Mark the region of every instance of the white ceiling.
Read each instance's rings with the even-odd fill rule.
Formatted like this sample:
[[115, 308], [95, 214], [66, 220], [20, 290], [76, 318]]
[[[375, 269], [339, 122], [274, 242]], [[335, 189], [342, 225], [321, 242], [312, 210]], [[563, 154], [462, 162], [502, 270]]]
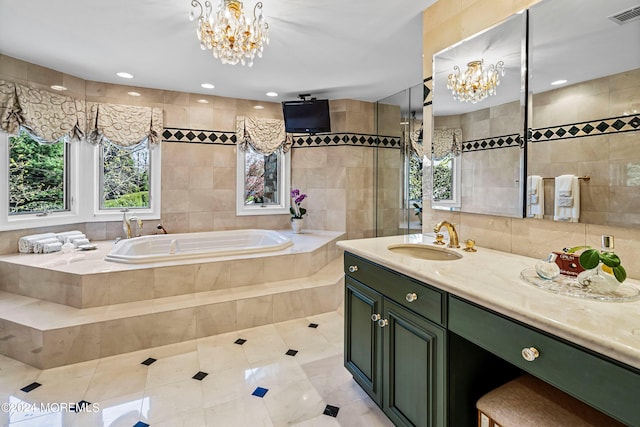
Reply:
[[[223, 65], [208, 52], [202, 51], [196, 38], [196, 22], [189, 22], [190, 0], [0, 0], [0, 53], [89, 80], [145, 87], [257, 100], [279, 101], [295, 99], [299, 93], [309, 93], [319, 98], [344, 98], [375, 101], [422, 82], [422, 12], [436, 0], [263, 0], [265, 16], [270, 27], [270, 45], [266, 47], [263, 59], [256, 58], [253, 67]], [[124, 80], [114, 75], [122, 70], [135, 75], [134, 79]], [[245, 1], [245, 13], [250, 13], [256, 1]], [[216, 89], [207, 90], [200, 87], [205, 81], [214, 84]], [[279, 98], [269, 98], [264, 94], [269, 91], [279, 92]], [[212, 0], [215, 8], [219, 0]]]

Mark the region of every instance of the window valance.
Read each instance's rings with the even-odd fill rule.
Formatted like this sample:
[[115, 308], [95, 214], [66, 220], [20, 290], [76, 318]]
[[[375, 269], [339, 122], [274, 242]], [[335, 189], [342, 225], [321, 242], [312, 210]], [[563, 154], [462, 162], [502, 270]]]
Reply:
[[432, 143], [432, 153], [434, 159], [440, 159], [452, 152], [457, 155], [461, 152], [462, 133], [462, 129], [456, 128], [450, 128], [448, 129], [434, 129], [434, 133]]
[[284, 121], [280, 119], [252, 118], [250, 117], [237, 116], [236, 123], [236, 131], [238, 138], [238, 144], [239, 148], [246, 151], [249, 145], [256, 151], [266, 155], [268, 155], [281, 148], [285, 153], [291, 148], [293, 141], [291, 136], [285, 132]]
[[0, 113], [2, 130], [9, 133], [17, 133], [20, 127], [26, 129], [34, 139], [42, 143], [51, 143], [56, 142], [63, 138], [70, 140], [80, 140], [84, 135], [85, 122], [84, 101], [69, 96], [33, 88], [16, 83], [0, 80]]
[[87, 119], [88, 125], [87, 140], [94, 144], [99, 144], [107, 141], [120, 146], [127, 147], [133, 146], [147, 140], [152, 145], [159, 144], [160, 140], [159, 136], [162, 132], [163, 120], [162, 109], [149, 107], [99, 103], [88, 103]]

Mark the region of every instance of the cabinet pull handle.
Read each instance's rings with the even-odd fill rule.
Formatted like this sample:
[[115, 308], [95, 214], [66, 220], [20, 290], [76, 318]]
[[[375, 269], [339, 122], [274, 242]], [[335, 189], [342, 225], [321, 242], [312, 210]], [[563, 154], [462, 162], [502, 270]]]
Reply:
[[376, 313], [375, 313], [371, 315], [371, 320], [374, 322], [376, 322], [380, 320], [381, 319], [381, 315]]
[[523, 348], [521, 354], [522, 352], [522, 356], [527, 362], [532, 362], [539, 357], [540, 354], [538, 350], [534, 347], [530, 347], [528, 348]]
[[380, 327], [382, 328], [388, 325], [388, 320], [386, 319], [379, 319], [377, 322]]
[[418, 295], [415, 293], [408, 293], [405, 298], [407, 302], [411, 303], [412, 302], [416, 301], [418, 299]]
[[348, 271], [351, 273], [354, 273], [358, 271], [358, 266], [356, 265], [352, 265], [348, 267]]

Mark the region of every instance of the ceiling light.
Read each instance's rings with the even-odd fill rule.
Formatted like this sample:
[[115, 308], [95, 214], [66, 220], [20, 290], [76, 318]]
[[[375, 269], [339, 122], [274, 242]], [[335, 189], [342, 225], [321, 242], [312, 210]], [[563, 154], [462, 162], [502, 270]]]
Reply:
[[559, 80], [554, 81], [550, 84], [553, 85], [560, 85], [568, 82], [567, 81], [566, 79], [561, 79]]
[[500, 82], [500, 76], [504, 76], [504, 61], [499, 61], [495, 65], [491, 64], [486, 70], [483, 66], [485, 60], [476, 60], [468, 63], [466, 71], [462, 75], [459, 66], [454, 66], [454, 73], [448, 76], [447, 86], [452, 92], [453, 98], [462, 102], [467, 102], [476, 103], [488, 97], [496, 94], [496, 89]]
[[278, 95], [278, 93], [276, 92], [268, 92], [267, 91], [266, 96], [273, 97], [277, 97]]
[[122, 78], [130, 79], [134, 77], [132, 74], [125, 72], [120, 72], [116, 73], [116, 75]]
[[198, 99], [197, 102], [203, 104], [208, 104], [209, 102], [208, 100], [204, 99]]
[[200, 85], [202, 86], [201, 87], [205, 88], [206, 89], [213, 89], [216, 87], [212, 84], [208, 83], [204, 83]]
[[137, 97], [141, 96], [141, 94], [137, 92], [133, 91], [127, 92], [128, 94], [128, 95], [132, 96]]
[[199, 0], [191, 0], [192, 8], [188, 18], [192, 21], [198, 19], [197, 35], [202, 50], [211, 50], [214, 57], [220, 59], [222, 63], [235, 65], [239, 62], [244, 65], [251, 67], [255, 56], [261, 57], [265, 44], [269, 43], [268, 31], [269, 27], [264, 18], [262, 11], [263, 3], [259, 1], [254, 7], [252, 20], [245, 17], [242, 2], [235, 0], [221, 0], [217, 10], [214, 14], [213, 7], [210, 1], [206, 0], [203, 5]]
[[260, 105], [257, 105], [252, 108], [259, 110], [265, 109], [264, 108], [264, 106]]
[[66, 87], [59, 85], [52, 85], [51, 88], [57, 91], [66, 91], [67, 89]]

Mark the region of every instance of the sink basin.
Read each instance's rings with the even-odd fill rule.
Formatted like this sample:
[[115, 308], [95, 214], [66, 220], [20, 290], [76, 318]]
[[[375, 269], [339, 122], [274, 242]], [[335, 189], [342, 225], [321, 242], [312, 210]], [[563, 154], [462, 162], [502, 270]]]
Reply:
[[416, 258], [434, 261], [449, 261], [461, 259], [463, 254], [442, 248], [419, 244], [396, 244], [388, 246], [388, 250], [395, 253]]

